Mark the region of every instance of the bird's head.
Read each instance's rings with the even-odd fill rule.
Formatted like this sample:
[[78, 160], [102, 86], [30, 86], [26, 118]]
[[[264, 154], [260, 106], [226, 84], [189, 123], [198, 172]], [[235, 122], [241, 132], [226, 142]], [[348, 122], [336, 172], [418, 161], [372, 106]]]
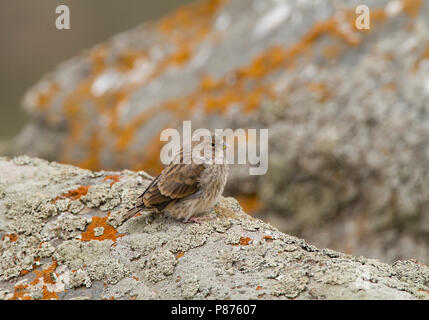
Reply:
[[224, 142], [224, 138], [222, 136], [211, 133], [210, 135], [208, 134], [203, 135], [199, 134], [193, 136], [192, 141], [192, 152], [197, 152], [195, 153], [207, 160], [213, 159], [216, 163], [224, 163], [225, 155], [225, 151], [228, 145]]

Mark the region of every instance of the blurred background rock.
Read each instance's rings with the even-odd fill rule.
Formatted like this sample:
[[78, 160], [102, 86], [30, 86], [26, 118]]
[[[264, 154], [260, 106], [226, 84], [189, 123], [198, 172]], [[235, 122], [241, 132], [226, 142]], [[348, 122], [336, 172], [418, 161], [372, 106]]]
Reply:
[[[0, 5], [0, 40], [2, 44], [0, 52], [0, 86], [1, 90], [0, 101], [0, 139], [16, 135], [28, 119], [21, 106], [21, 102], [24, 92], [39, 79], [43, 74], [52, 69], [61, 62], [77, 54], [82, 50], [105, 40], [113, 34], [130, 28], [145, 21], [159, 18], [180, 5], [188, 4], [192, 0], [164, 0], [155, 2], [151, 1], [129, 0], [122, 1], [112, 0], [74, 1], [66, 0], [62, 1], [50, 0], [37, 1], [27, 0], [1, 0]], [[58, 31], [55, 27], [55, 8], [62, 3], [70, 7], [71, 14], [71, 30]]]
[[[193, 119], [193, 128], [270, 128], [269, 170], [265, 176], [249, 176], [246, 166], [234, 166], [225, 195], [236, 196], [247, 212], [272, 223], [284, 232], [302, 237], [318, 246], [388, 261], [415, 258], [427, 263], [429, 259], [429, 176], [427, 169], [429, 162], [429, 2], [419, 0], [328, 1], [220, 0], [205, 0], [179, 9], [154, 21], [128, 30], [103, 41], [109, 35], [145, 20], [123, 2], [107, 21], [118, 20], [118, 29], [102, 29], [92, 43], [81, 41], [78, 46], [92, 48], [79, 54], [77, 48], [64, 50], [64, 37], [78, 27], [83, 35], [98, 27], [107, 8], [104, 4], [80, 11], [70, 5], [72, 31], [56, 31], [52, 19], [43, 22], [55, 38], [47, 43], [43, 35], [36, 37], [31, 30], [20, 30], [21, 44], [30, 41], [31, 47], [14, 49], [7, 63], [8, 68], [19, 68], [18, 56], [29, 65], [39, 65], [45, 60], [34, 55], [38, 50], [58, 52], [58, 61], [65, 61], [35, 85], [25, 94], [24, 105], [30, 116], [25, 126], [3, 151], [12, 154], [28, 154], [92, 169], [143, 169], [154, 175], [162, 169], [159, 159], [159, 132], [168, 127], [180, 127], [183, 119]], [[356, 6], [363, 4], [370, 8], [371, 27], [368, 31], [355, 29]], [[84, 26], [78, 23], [79, 16], [90, 18]], [[9, 83], [16, 75], [6, 78], [11, 71], [1, 75]], [[44, 65], [39, 74], [53, 67]], [[159, 9], [152, 17], [159, 17], [163, 11]]]

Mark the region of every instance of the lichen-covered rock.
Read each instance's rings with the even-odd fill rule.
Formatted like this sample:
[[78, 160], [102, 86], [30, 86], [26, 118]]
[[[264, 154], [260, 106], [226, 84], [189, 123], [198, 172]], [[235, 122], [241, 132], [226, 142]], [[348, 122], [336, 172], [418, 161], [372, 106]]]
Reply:
[[[95, 172], [26, 157], [12, 159], [0, 158], [0, 295], [0, 299], [285, 299], [429, 299], [429, 267], [415, 260], [399, 261], [391, 265], [326, 249], [321, 250], [300, 239], [283, 234], [270, 225], [246, 215], [234, 198], [224, 198], [208, 213], [213, 219], [201, 224], [184, 223], [159, 214], [142, 214], [125, 221], [119, 213], [109, 222], [108, 218], [132, 207], [137, 195], [151, 182], [143, 172]], [[70, 206], [57, 209], [55, 203], [65, 199], [82, 202], [84, 206], [80, 211], [72, 213]], [[117, 204], [108, 213], [101, 208], [106, 199]]]

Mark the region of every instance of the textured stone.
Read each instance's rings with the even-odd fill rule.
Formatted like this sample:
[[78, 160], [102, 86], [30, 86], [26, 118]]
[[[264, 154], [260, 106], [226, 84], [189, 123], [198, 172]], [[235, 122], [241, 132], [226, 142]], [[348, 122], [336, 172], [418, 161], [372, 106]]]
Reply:
[[[415, 260], [401, 261], [388, 265], [377, 260], [351, 256], [328, 249], [321, 250], [300, 239], [286, 235], [268, 224], [247, 215], [233, 198], [222, 198], [212, 211], [213, 219], [200, 224], [183, 223], [161, 215], [136, 216], [114, 227], [107, 223], [108, 214], [99, 207], [94, 207], [94, 202], [111, 197], [119, 203], [112, 211], [131, 207], [136, 199], [125, 193], [112, 192], [106, 188], [95, 188], [96, 193], [87, 193], [83, 210], [77, 215], [67, 211], [59, 215], [40, 214], [52, 205], [59, 196], [82, 197], [76, 190], [84, 193], [83, 185], [93, 187], [104, 184], [104, 173], [96, 175], [90, 171], [31, 158], [11, 159], [0, 158], [0, 179], [4, 196], [0, 200], [0, 221], [5, 222], [0, 229], [0, 299], [224, 299], [429, 299], [429, 267]], [[119, 172], [124, 190], [139, 188], [148, 183], [141, 173]], [[23, 212], [33, 225], [20, 218]], [[102, 235], [95, 234], [97, 228], [105, 229]], [[31, 178], [25, 175], [31, 171]]]

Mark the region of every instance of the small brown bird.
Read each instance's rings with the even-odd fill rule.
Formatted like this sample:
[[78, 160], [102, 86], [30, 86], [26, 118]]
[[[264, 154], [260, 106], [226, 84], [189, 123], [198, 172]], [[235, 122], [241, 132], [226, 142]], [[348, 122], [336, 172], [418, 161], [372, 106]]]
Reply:
[[[226, 145], [221, 137], [214, 134], [204, 137], [202, 142], [198, 141], [192, 143], [191, 147], [186, 149], [182, 147], [173, 159], [173, 160], [152, 182], [137, 200], [136, 207], [130, 210], [127, 215], [128, 219], [143, 210], [148, 210], [165, 213], [173, 218], [182, 219], [186, 222], [190, 221], [199, 222], [204, 219], [198, 217], [209, 210], [216, 204], [224, 189], [227, 179], [229, 167], [225, 160], [224, 150], [226, 149]], [[204, 148], [211, 151], [211, 155], [205, 155], [203, 152]], [[190, 164], [183, 161], [186, 157], [190, 157]], [[193, 150], [197, 149], [192, 156]]]

